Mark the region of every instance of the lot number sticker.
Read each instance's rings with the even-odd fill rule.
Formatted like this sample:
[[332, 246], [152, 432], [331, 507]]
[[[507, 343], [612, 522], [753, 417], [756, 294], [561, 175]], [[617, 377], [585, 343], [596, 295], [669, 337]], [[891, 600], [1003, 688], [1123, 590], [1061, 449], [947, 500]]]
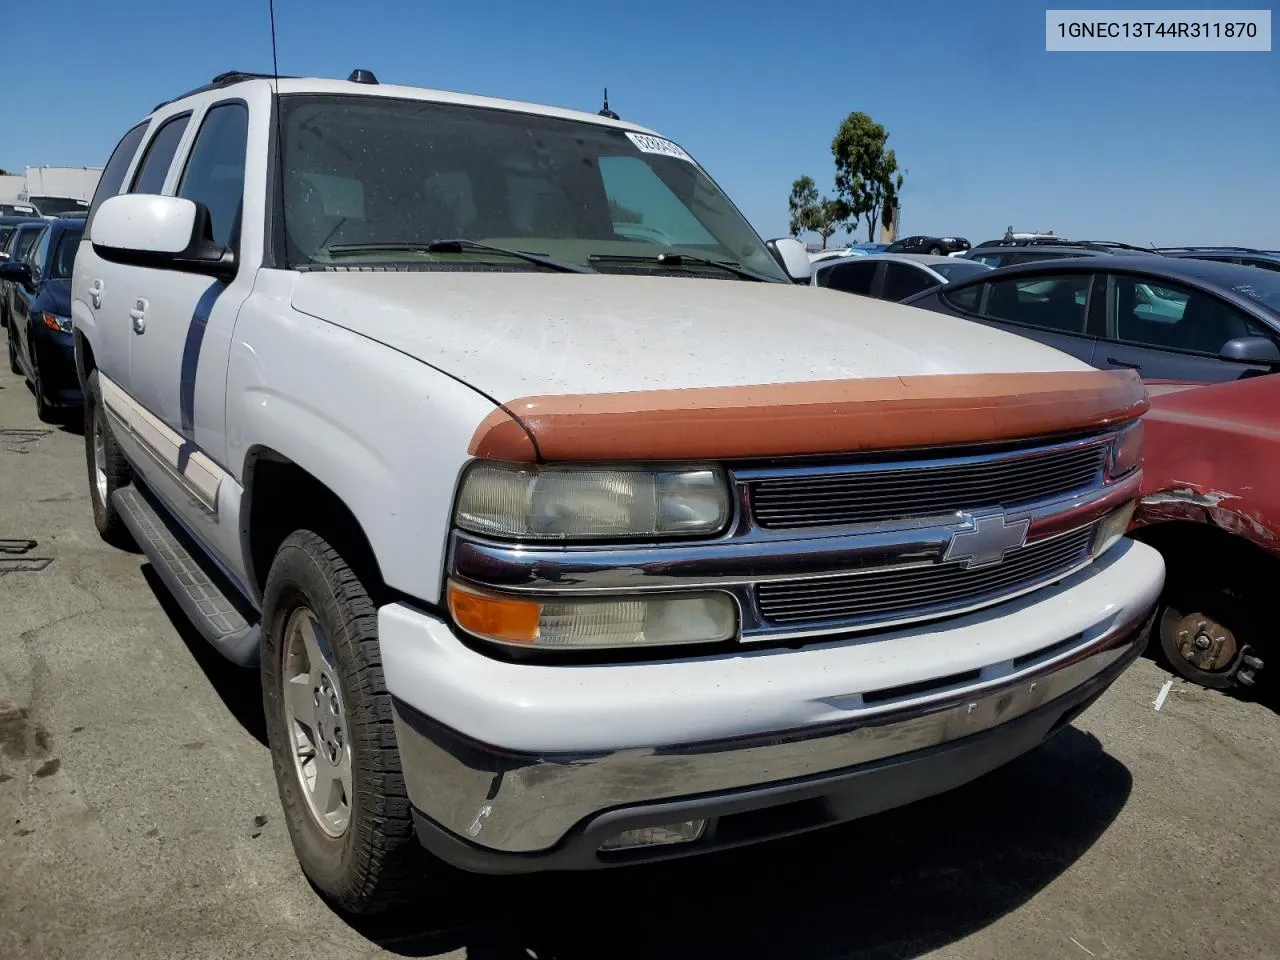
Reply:
[[692, 163], [692, 159], [681, 147], [670, 141], [659, 137], [626, 131], [626, 135], [641, 152], [669, 156]]

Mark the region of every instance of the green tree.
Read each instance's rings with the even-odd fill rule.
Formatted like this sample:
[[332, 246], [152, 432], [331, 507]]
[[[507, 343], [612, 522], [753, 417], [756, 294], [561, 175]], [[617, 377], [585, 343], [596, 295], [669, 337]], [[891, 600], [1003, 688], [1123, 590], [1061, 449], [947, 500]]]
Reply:
[[884, 127], [863, 112], [852, 112], [842, 123], [832, 143], [832, 151], [835, 158], [837, 197], [847, 208], [854, 223], [859, 215], [867, 223], [868, 241], [874, 241], [876, 225], [890, 226], [904, 179], [898, 168], [894, 151], [886, 147], [888, 134]]
[[788, 203], [790, 218], [790, 230], [793, 236], [809, 231], [819, 234], [824, 249], [829, 238], [844, 225], [848, 212], [841, 201], [820, 196], [814, 180], [806, 174], [793, 182]]
[[6, 176], [10, 175], [6, 169], [2, 168], [0, 168], [0, 176]]

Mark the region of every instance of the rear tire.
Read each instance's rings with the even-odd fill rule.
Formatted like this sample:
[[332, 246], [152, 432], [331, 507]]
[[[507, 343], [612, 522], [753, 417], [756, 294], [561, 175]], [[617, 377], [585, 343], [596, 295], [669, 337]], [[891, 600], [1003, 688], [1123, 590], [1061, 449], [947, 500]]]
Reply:
[[113, 545], [126, 549], [132, 545], [132, 537], [110, 498], [116, 490], [129, 485], [132, 479], [131, 468], [117, 444], [103, 410], [98, 371], [93, 369], [87, 378], [84, 402], [84, 434], [91, 503], [95, 526], [103, 540]]
[[334, 547], [317, 533], [303, 529], [290, 535], [279, 548], [268, 573], [263, 604], [261, 675], [267, 732], [279, 794], [292, 844], [305, 876], [337, 907], [352, 914], [378, 914], [405, 901], [418, 887], [426, 860], [416, 840], [392, 720], [392, 705], [383, 674], [378, 643], [376, 609], [364, 582]]
[[931, 255], [945, 255], [945, 251], [942, 247], [934, 245], [928, 249], [927, 253]]
[[8, 352], [9, 366], [11, 373], [18, 375], [22, 375], [22, 371], [18, 361], [17, 345], [14, 337], [13, 324], [11, 323], [6, 325], [7, 335], [6, 334]]

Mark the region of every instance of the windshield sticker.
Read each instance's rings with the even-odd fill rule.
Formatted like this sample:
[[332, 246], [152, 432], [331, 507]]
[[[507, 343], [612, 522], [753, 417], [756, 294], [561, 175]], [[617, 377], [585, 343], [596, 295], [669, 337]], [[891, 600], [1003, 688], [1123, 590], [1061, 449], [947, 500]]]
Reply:
[[670, 141], [659, 137], [626, 131], [626, 135], [641, 152], [669, 156], [692, 163], [692, 159], [681, 147]]

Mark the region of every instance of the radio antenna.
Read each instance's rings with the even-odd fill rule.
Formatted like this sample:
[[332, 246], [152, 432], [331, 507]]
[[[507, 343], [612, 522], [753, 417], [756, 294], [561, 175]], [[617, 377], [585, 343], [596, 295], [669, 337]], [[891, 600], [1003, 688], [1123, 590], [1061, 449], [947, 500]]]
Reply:
[[287, 230], [285, 224], [285, 183], [283, 149], [280, 114], [281, 110], [278, 81], [279, 77], [274, 0], [268, 0], [271, 39], [272, 61], [273, 103], [272, 112], [276, 157], [275, 164], [278, 181], [277, 202], [279, 206], [279, 223], [281, 236], [274, 246], [282, 255], [282, 266], [288, 270], [289, 264]]

